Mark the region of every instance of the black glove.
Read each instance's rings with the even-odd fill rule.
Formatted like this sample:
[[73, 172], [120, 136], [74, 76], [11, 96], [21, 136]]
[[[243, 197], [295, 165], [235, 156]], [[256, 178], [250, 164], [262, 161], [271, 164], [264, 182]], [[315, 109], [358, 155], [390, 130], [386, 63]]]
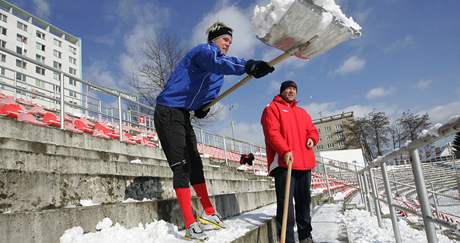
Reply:
[[253, 164], [253, 161], [255, 158], [253, 154], [251, 153], [247, 154], [242, 154], [240, 158], [240, 163], [241, 165], [248, 164], [250, 166], [254, 165]]
[[203, 106], [203, 107], [199, 109], [194, 111], [194, 115], [195, 117], [200, 119], [205, 118], [208, 113], [209, 113], [210, 109], [211, 108], [209, 108], [205, 110], [204, 109], [209, 103]]
[[259, 60], [248, 60], [245, 65], [246, 73], [255, 77], [256, 78], [260, 78], [274, 71], [274, 67], [270, 66], [267, 62]]

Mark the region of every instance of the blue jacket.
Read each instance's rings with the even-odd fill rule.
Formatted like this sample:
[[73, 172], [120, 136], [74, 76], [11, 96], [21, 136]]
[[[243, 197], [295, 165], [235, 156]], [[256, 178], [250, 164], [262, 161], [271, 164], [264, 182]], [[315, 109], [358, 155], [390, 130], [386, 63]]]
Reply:
[[201, 44], [193, 48], [185, 55], [176, 67], [166, 85], [164, 89], [159, 95], [156, 100], [157, 104], [169, 107], [180, 108], [191, 111], [196, 110], [215, 99], [218, 95], [224, 81], [224, 75], [241, 75], [245, 73], [245, 68], [246, 60], [235, 57], [225, 55], [221, 53], [219, 48], [213, 43], [209, 44]]

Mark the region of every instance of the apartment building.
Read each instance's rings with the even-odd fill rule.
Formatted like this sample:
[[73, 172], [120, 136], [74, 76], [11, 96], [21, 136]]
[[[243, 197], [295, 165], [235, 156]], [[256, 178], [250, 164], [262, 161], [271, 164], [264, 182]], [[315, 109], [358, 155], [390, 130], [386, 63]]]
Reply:
[[347, 149], [355, 149], [360, 148], [359, 144], [346, 145], [346, 133], [347, 135], [345, 124], [354, 119], [353, 116], [353, 112], [343, 112], [343, 113], [325, 117], [320, 118], [313, 121], [318, 130], [320, 135], [320, 139], [316, 148], [320, 151], [338, 150]]
[[[73, 78], [82, 79], [81, 39], [43, 20], [4, 0], [0, 0], [0, 91], [18, 98], [24, 98], [36, 103], [51, 107], [59, 106], [61, 89], [64, 93], [65, 101], [73, 106], [66, 109], [70, 112], [82, 104], [82, 84]], [[62, 78], [64, 87], [60, 87]], [[45, 97], [55, 98], [59, 100], [53, 100]]]

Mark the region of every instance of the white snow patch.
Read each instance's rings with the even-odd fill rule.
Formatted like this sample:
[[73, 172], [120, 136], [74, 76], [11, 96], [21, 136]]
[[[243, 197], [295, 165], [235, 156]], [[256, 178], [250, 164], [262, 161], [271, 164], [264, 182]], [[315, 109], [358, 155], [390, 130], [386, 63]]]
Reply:
[[96, 230], [98, 230], [98, 231], [110, 228], [113, 224], [112, 220], [109, 218], [104, 218], [102, 221], [98, 222], [96, 226]]
[[80, 199], [80, 204], [83, 206], [90, 206], [99, 205], [99, 204], [94, 202], [90, 199], [82, 199], [81, 201]]
[[428, 129], [426, 129], [422, 130], [422, 131], [418, 137], [420, 138], [428, 136], [439, 137], [439, 128], [443, 125], [439, 123], [437, 123], [433, 125]]
[[130, 163], [137, 164], [142, 164], [142, 161], [139, 159], [134, 159], [136, 160], [131, 160]]

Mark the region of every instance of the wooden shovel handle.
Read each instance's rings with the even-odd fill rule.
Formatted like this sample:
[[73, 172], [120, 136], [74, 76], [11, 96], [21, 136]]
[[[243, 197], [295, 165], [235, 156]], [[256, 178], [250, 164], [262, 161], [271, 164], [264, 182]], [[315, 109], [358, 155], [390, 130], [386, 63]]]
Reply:
[[[318, 35], [316, 35], [313, 37], [308, 41], [304, 43], [297, 46], [295, 46], [286, 51], [282, 54], [276, 57], [269, 62], [267, 63], [271, 66], [273, 66], [283, 61], [297, 52], [304, 52], [313, 41], [318, 38]], [[228, 95], [246, 83], [252, 79], [254, 77], [251, 75], [247, 75], [247, 76], [221, 94], [221, 95], [216, 98], [209, 104], [202, 110], [205, 110], [210, 109], [210, 108]]]
[[288, 211], [290, 191], [291, 178], [292, 168], [292, 160], [290, 160], [286, 163], [288, 163], [288, 169], [286, 179], [285, 189], [284, 202], [282, 222], [281, 235], [280, 239], [280, 243], [285, 243], [286, 234], [287, 222]]

